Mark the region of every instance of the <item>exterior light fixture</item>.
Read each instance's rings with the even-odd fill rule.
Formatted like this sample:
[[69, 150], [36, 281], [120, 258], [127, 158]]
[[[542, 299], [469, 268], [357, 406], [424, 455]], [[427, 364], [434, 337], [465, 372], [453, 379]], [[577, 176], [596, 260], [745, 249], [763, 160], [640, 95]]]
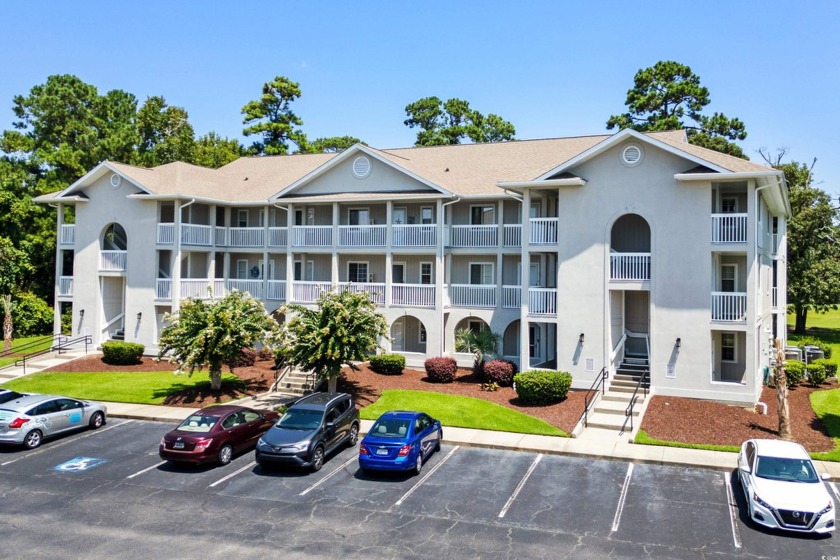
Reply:
[[681, 338], [677, 337], [676, 340], [675, 346], [676, 348], [680, 348], [681, 346]]
[[583, 344], [584, 340], [584, 333], [580, 333], [579, 338], [579, 343], [582, 344]]
[[142, 316], [142, 312], [138, 312], [137, 315], [137, 320], [140, 321]]
[[80, 319], [84, 317], [85, 311], [84, 309], [80, 309], [79, 313]]

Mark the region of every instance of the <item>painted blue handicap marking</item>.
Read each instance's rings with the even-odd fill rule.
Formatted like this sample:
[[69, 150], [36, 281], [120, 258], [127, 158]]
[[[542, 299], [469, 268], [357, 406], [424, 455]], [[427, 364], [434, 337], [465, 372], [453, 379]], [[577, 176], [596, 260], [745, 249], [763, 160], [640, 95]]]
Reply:
[[105, 463], [108, 460], [89, 457], [77, 457], [55, 467], [54, 470], [60, 472], [80, 472], [85, 471]]
[[69, 423], [72, 424], [81, 423], [82, 421], [83, 416], [81, 412], [74, 412], [69, 415]]

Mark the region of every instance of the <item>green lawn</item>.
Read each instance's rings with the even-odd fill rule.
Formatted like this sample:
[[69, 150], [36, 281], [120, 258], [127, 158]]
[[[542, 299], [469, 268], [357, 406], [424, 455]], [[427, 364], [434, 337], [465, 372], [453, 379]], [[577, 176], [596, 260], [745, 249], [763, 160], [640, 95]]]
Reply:
[[422, 411], [439, 420], [443, 425], [476, 429], [568, 437], [565, 432], [541, 420], [481, 399], [425, 391], [385, 390], [376, 402], [362, 409], [359, 413], [363, 419], [374, 420], [388, 410], [411, 410]]
[[[171, 372], [160, 371], [158, 372], [126, 372], [122, 373], [108, 372], [68, 373], [57, 372], [32, 374], [6, 382], [2, 387], [24, 392], [56, 394], [84, 399], [143, 404], [163, 404], [166, 398], [174, 393], [189, 389], [198, 392], [209, 392], [210, 384], [207, 372], [195, 372], [191, 377], [186, 375], [176, 375]], [[232, 374], [223, 374], [223, 387], [244, 388], [244, 383]]]
[[[51, 335], [39, 335], [41, 336], [15, 338], [12, 343], [12, 351], [15, 352], [21, 347], [26, 346], [31, 343], [36, 341], [41, 340], [41, 343], [31, 347], [26, 348], [22, 351], [27, 354], [42, 350], [48, 349], [52, 341]], [[0, 357], [0, 368], [14, 363], [20, 357]]]
[[829, 461], [840, 462], [840, 388], [827, 391], [819, 391], [811, 393], [810, 398], [811, 404], [815, 412], [823, 421], [826, 427], [828, 434], [835, 440], [835, 449], [831, 452], [811, 454], [814, 458]]
[[794, 344], [803, 338], [815, 338], [831, 346], [832, 350], [832, 354], [831, 361], [840, 364], [840, 310], [833, 310], [826, 313], [819, 313], [809, 312], [807, 320], [806, 331], [807, 335], [796, 335], [791, 332], [795, 322], [794, 316], [790, 314], [786, 317], [789, 331], [788, 336], [790, 343]]

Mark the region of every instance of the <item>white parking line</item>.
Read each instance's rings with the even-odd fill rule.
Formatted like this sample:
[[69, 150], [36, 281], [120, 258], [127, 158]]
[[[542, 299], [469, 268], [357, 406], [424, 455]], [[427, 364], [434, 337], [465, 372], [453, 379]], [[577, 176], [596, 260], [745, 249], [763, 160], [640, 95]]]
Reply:
[[338, 473], [354, 461], [358, 460], [355, 454], [343, 464], [327, 475], [323, 478], [316, 482], [306, 489], [299, 494], [299, 496], [303, 496], [316, 488], [325, 482]]
[[613, 522], [611, 531], [614, 532], [618, 530], [621, 516], [625, 502], [626, 496], [634, 467], [633, 463], [629, 463], [628, 468], [622, 488]]
[[442, 460], [431, 469], [395, 503], [395, 507], [400, 505], [420, 486], [457, 451], [461, 446], [455, 446]]
[[731, 525], [734, 544], [734, 546], [738, 549], [742, 548], [742, 544], [738, 525], [736, 520], [738, 516], [738, 510], [731, 484], [729, 475], [724, 473], [723, 477], [727, 495], [729, 516]]
[[532, 473], [541, 460], [543, 454], [538, 454], [506, 503], [498, 515], [499, 518], [504, 518], [507, 511], [514, 501]]
[[209, 485], [208, 488], [212, 488], [241, 473], [256, 466], [256, 461], [253, 461], [248, 464], [234, 472], [224, 477]]
[[157, 468], [168, 462], [165, 460], [156, 464], [137, 472], [126, 477], [126, 479], [132, 479], [147, 472]]
[[52, 450], [56, 449], [77, 441], [94, 435], [103, 433], [107, 431], [124, 425], [133, 422], [133, 420], [127, 420], [118, 424], [114, 424], [102, 429], [89, 431], [90, 432], [79, 437], [69, 439], [37, 449], [37, 450], [11, 460], [1, 463], [0, 466], [5, 466], [16, 462], [20, 460]]

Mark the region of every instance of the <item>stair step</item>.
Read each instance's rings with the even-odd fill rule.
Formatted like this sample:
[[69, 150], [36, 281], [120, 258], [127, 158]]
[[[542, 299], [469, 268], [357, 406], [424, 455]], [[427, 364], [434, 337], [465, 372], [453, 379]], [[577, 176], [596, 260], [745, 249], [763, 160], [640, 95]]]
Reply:
[[638, 383], [638, 382], [642, 375], [635, 375], [626, 373], [616, 373], [613, 377], [613, 382], [618, 381]]
[[[619, 431], [624, 427], [626, 417], [622, 415], [609, 414], [598, 412], [596, 412], [588, 416], [587, 423], [587, 427], [601, 428]], [[628, 423], [628, 430], [629, 428], [629, 421]]]
[[[601, 401], [623, 402], [626, 406], [632, 398], [632, 392], [607, 392], [601, 399]], [[637, 404], [641, 404], [645, 401], [645, 397], [643, 392], [637, 395]]]
[[[601, 413], [625, 416], [626, 410], [630, 402], [610, 401], [601, 400], [594, 410], [597, 413]], [[633, 410], [633, 415], [637, 417], [639, 414], [639, 408], [637, 405]]]

